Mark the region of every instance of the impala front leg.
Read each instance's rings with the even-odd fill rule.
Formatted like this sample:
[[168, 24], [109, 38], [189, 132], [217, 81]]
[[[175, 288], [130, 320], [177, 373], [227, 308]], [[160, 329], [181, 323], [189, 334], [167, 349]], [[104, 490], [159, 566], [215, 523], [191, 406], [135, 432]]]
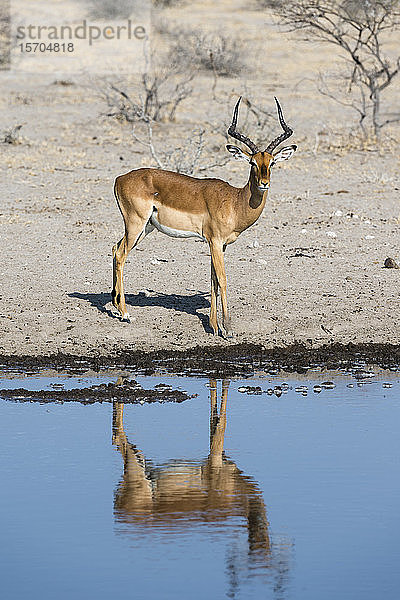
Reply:
[[218, 281], [212, 259], [211, 260], [211, 304], [209, 322], [214, 334], [214, 335], [218, 335], [217, 307], [218, 291]]
[[[210, 241], [210, 248], [212, 263], [220, 290], [221, 294], [221, 298], [223, 321], [224, 337], [232, 337], [232, 333], [228, 311], [227, 300], [227, 282], [224, 261], [224, 253], [225, 245], [219, 242], [214, 242]], [[210, 323], [213, 328], [213, 323], [211, 322], [212, 310], [210, 313]], [[213, 303], [213, 298], [211, 298], [211, 299]]]

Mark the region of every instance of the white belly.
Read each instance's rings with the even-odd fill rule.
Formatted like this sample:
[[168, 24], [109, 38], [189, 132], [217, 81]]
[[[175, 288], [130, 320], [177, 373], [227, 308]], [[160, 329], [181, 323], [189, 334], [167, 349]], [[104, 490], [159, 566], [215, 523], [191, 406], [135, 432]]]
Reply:
[[206, 241], [204, 237], [199, 234], [192, 231], [189, 231], [174, 229], [163, 225], [158, 222], [154, 211], [150, 219], [150, 223], [159, 231], [171, 237], [178, 238], [189, 238], [193, 237]]

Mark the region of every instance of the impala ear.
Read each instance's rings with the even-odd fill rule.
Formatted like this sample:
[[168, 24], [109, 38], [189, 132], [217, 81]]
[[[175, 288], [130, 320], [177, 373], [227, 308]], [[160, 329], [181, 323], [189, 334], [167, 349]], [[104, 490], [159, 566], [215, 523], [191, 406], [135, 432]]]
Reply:
[[274, 163], [284, 161], [290, 159], [294, 153], [297, 149], [297, 145], [290, 145], [292, 146], [285, 147], [281, 149], [278, 153], [274, 155], [274, 160], [273, 158]]
[[226, 149], [233, 155], [235, 159], [241, 160], [245, 160], [246, 162], [250, 162], [251, 158], [251, 156], [245, 151], [236, 146], [230, 144], [226, 144]]

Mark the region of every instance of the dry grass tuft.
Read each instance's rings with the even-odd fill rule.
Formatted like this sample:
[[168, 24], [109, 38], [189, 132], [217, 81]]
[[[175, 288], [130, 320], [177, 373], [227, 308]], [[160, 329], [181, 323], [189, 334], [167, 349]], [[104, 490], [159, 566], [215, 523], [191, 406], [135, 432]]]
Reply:
[[0, 139], [1, 143], [2, 143], [15, 145], [23, 143], [20, 137], [20, 131], [23, 125], [19, 124], [11, 127], [3, 132], [3, 133]]
[[238, 40], [215, 31], [207, 33], [199, 30], [183, 28], [174, 32], [174, 42], [171, 47], [170, 54], [171, 59], [174, 63], [182, 65], [190, 64], [196, 68], [214, 72], [216, 75], [225, 77], [238, 75], [243, 71], [244, 67], [241, 48]]

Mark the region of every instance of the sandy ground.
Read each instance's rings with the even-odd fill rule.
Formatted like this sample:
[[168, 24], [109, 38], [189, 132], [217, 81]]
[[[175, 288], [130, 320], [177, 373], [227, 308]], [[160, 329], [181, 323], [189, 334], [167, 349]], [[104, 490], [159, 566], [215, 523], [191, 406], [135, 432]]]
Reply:
[[[279, 93], [288, 120], [294, 127], [299, 150], [291, 161], [275, 168], [267, 205], [259, 221], [228, 248], [226, 258], [229, 301], [235, 337], [228, 341], [212, 336], [208, 330], [210, 259], [207, 244], [193, 240], [175, 240], [153, 232], [130, 255], [125, 270], [125, 290], [132, 323], [121, 322], [111, 306], [111, 247], [123, 234], [122, 220], [112, 195], [114, 176], [151, 163], [146, 151], [132, 140], [130, 126], [103, 116], [106, 106], [96, 94], [88, 77], [78, 76], [70, 86], [53, 84], [58, 77], [1, 73], [1, 129], [24, 122], [22, 144], [2, 144], [2, 197], [0, 211], [0, 353], [40, 355], [61, 351], [79, 355], [94, 352], [105, 354], [118, 347], [145, 351], [252, 342], [271, 347], [301, 341], [313, 347], [334, 342], [399, 343], [399, 270], [382, 268], [386, 256], [399, 260], [399, 158], [396, 144], [380, 151], [363, 151], [347, 147], [335, 152], [316, 142], [318, 131], [339, 130], [349, 114], [316, 93], [308, 78], [318, 68], [326, 68], [333, 58], [329, 47], [300, 46], [266, 25], [269, 62], [263, 70], [253, 70], [247, 78], [248, 89], [256, 90], [264, 105], [273, 110], [273, 93]], [[183, 103], [176, 124], [159, 126], [158, 139], [172, 141], [200, 124], [229, 120], [234, 98], [244, 87], [244, 79], [223, 79], [218, 84], [217, 92], [226, 105], [210, 100], [211, 77], [199, 73], [193, 96]], [[246, 164], [232, 161], [208, 174], [220, 177], [235, 185], [244, 185], [248, 172]], [[253, 27], [259, 14], [251, 11], [245, 16]]]

